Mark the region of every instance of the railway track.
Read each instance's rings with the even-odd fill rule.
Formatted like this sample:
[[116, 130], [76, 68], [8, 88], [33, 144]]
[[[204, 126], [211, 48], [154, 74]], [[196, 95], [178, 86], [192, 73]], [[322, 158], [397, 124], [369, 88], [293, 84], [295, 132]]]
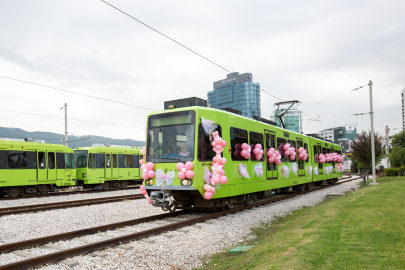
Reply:
[[27, 195], [19, 197], [8, 197], [0, 198], [0, 201], [5, 200], [14, 200], [32, 198], [39, 198], [48, 197], [59, 196], [70, 195], [81, 194], [96, 193], [107, 192], [123, 190], [138, 189], [139, 189], [140, 185], [135, 185], [137, 186], [132, 186], [128, 187], [125, 189], [120, 189], [100, 190], [80, 190], [68, 192], [63, 191], [58, 193], [52, 193], [45, 195], [35, 195], [37, 194], [31, 195]]
[[[5, 269], [24, 269], [54, 262], [67, 258], [88, 253], [140, 239], [152, 236], [174, 230], [231, 214], [261, 206], [278, 201], [287, 199], [314, 191], [362, 178], [361, 177], [344, 180], [332, 185], [315, 187], [310, 190], [287, 195], [260, 201], [246, 206], [236, 208], [182, 221], [167, 225], [142, 231], [106, 240], [52, 253], [37, 257], [0, 266], [0, 270]], [[67, 239], [94, 233], [142, 223], [151, 221], [160, 220], [189, 213], [191, 212], [183, 210], [177, 212], [158, 215], [107, 225], [76, 231], [50, 236], [0, 246], [0, 253], [10, 252], [19, 249], [26, 248], [43, 244]]]
[[97, 204], [111, 203], [120, 201], [125, 200], [135, 200], [144, 198], [144, 195], [140, 194], [133, 195], [128, 195], [109, 197], [91, 199], [60, 202], [41, 204], [29, 205], [13, 207], [4, 208], [0, 208], [0, 216], [10, 215], [14, 214], [18, 214], [34, 212], [51, 210], [75, 207], [92, 205]]

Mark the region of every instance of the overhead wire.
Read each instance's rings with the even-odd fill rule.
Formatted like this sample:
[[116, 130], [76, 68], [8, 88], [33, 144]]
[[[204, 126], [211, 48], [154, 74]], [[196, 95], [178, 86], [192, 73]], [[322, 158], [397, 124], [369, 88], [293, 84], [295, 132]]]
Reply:
[[43, 87], [60, 91], [83, 96], [96, 99], [110, 102], [122, 105], [124, 105], [138, 108], [153, 111], [157, 111], [152, 109], [134, 105], [122, 102], [112, 100], [95, 96], [84, 94], [72, 91], [54, 87], [44, 85], [27, 81], [22, 80], [5, 76], [0, 75], [0, 77], [25, 83]]
[[[144, 129], [144, 127], [139, 127], [122, 125], [116, 124], [99, 122], [86, 120], [76, 119], [71, 118], [67, 118], [68, 120], [84, 122], [100, 124], [107, 125], [124, 127], [142, 129]], [[15, 111], [10, 110], [0, 109], [0, 111], [2, 111], [16, 113], [31, 115], [39, 116], [44, 117], [55, 118], [64, 119], [64, 117], [60, 117], [45, 115], [32, 113]]]

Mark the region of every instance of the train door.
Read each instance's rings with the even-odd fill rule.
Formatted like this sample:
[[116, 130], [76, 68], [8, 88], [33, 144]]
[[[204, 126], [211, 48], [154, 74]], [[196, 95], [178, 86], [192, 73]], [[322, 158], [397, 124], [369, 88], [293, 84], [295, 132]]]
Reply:
[[105, 178], [108, 179], [106, 178], [111, 178], [112, 176], [112, 168], [111, 155], [110, 153], [106, 153], [105, 159], [106, 157], [105, 164]]
[[38, 170], [38, 181], [45, 181], [48, 179], [47, 168], [46, 152], [44, 151], [39, 151], [41, 152], [37, 152], [37, 156], [38, 164], [37, 166]]
[[47, 155], [48, 159], [47, 157], [48, 168], [47, 173], [47, 178], [48, 180], [52, 180], [56, 181], [56, 157], [55, 152], [48, 152]]
[[297, 138], [297, 145], [296, 154], [297, 152], [296, 158], [298, 161], [298, 176], [305, 176], [305, 171], [304, 160], [303, 160], [299, 158], [298, 149], [302, 147], [303, 147], [303, 140], [299, 138]]
[[319, 174], [323, 174], [324, 170], [323, 172], [323, 163], [320, 162], [319, 155], [324, 153], [322, 151], [321, 143], [318, 143], [317, 146], [318, 150], [317, 148], [318, 152], [318, 170]]
[[[267, 178], [268, 180], [273, 179], [277, 179], [278, 177], [277, 165], [274, 162], [270, 163], [268, 159], [269, 159], [269, 158], [266, 153], [266, 158], [265, 162], [266, 166], [266, 172]], [[275, 133], [270, 131], [265, 131], [265, 146], [266, 144], [265, 150], [265, 154], [270, 148], [274, 148], [276, 151], [276, 140]]]
[[112, 166], [113, 164], [111, 171], [112, 172], [111, 177], [113, 178], [117, 178], [118, 180], [118, 155], [116, 154], [112, 154]]

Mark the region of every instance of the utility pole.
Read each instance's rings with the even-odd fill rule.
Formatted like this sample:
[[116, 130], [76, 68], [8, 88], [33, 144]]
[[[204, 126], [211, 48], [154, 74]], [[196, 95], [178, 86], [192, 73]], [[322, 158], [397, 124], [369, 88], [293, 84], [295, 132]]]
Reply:
[[376, 182], [375, 165], [375, 153], [374, 136], [374, 132], [373, 113], [373, 108], [372, 89], [372, 82], [370, 79], [369, 83], [369, 87], [370, 103], [370, 111], [371, 129], [371, 139], [372, 163], [372, 167], [373, 183], [370, 185], [374, 185], [379, 184]]
[[390, 167], [389, 160], [388, 155], [389, 157], [389, 132], [390, 130], [387, 124], [385, 128], [386, 136], [386, 158], [387, 162], [386, 165], [388, 169]]
[[65, 146], [68, 146], [68, 137], [67, 133], [68, 135], [67, 128], [67, 103], [64, 104], [65, 112]]

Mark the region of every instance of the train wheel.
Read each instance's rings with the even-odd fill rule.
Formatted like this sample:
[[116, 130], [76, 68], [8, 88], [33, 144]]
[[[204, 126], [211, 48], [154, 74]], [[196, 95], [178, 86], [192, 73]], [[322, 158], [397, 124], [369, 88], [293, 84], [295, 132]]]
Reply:
[[110, 188], [110, 183], [107, 181], [102, 184], [102, 189], [105, 190], [109, 190]]
[[39, 193], [42, 195], [48, 195], [49, 193], [49, 191], [47, 190], [39, 190]]
[[121, 189], [126, 189], [128, 185], [128, 182], [124, 180], [125, 181], [121, 181], [121, 185], [120, 183], [121, 186]]
[[20, 191], [21, 191], [19, 187], [11, 187], [9, 188], [8, 189], [8, 195], [11, 197], [16, 197], [20, 195]]

